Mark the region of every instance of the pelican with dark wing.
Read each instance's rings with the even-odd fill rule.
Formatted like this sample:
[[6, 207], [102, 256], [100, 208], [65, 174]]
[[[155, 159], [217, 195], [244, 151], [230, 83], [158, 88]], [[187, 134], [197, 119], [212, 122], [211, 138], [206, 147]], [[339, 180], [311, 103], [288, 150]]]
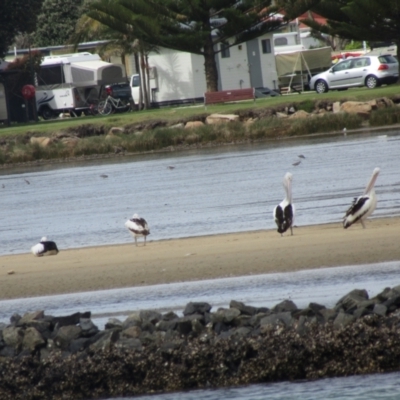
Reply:
[[46, 237], [42, 237], [39, 243], [33, 246], [32, 245], [31, 251], [35, 256], [40, 257], [42, 256], [57, 255], [59, 251], [55, 242], [53, 241], [48, 241]]
[[143, 236], [144, 238], [144, 245], [146, 245], [146, 237], [150, 234], [150, 230], [148, 225], [145, 219], [138, 216], [140, 215], [134, 213], [133, 217], [125, 222], [125, 225], [134, 238], [136, 246], [137, 246], [137, 237]]
[[375, 168], [372, 175], [370, 180], [365, 190], [363, 195], [355, 198], [352, 204], [346, 213], [343, 219], [343, 227], [346, 229], [356, 222], [360, 222], [364, 229], [365, 227], [365, 220], [372, 214], [376, 207], [377, 201], [374, 186], [380, 170], [379, 168]]
[[283, 233], [287, 231], [290, 227], [291, 233], [293, 236], [293, 225], [295, 212], [295, 208], [292, 202], [292, 174], [288, 172], [284, 177], [283, 183], [286, 194], [285, 198], [280, 204], [275, 207], [273, 212], [273, 216], [277, 225], [277, 230], [283, 237]]

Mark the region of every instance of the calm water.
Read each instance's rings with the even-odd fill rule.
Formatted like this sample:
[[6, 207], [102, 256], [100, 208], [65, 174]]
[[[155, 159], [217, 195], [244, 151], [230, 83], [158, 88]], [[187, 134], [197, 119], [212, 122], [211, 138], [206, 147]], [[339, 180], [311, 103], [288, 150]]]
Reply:
[[[400, 215], [400, 136], [397, 130], [340, 137], [306, 139], [294, 142], [286, 141], [255, 146], [227, 147], [205, 151], [147, 156], [108, 161], [36, 168], [29, 170], [0, 171], [0, 255], [26, 252], [44, 235], [57, 242], [61, 249], [107, 244], [126, 243], [132, 241], [124, 228], [124, 221], [136, 211], [150, 223], [152, 240], [209, 234], [274, 228], [271, 209], [283, 199], [282, 177], [288, 170], [294, 174], [293, 192], [297, 211], [296, 226], [340, 221], [352, 198], [362, 192], [374, 168], [378, 165], [382, 170], [377, 182], [378, 207], [373, 216]], [[366, 288], [371, 297], [386, 287], [400, 284], [400, 262], [379, 264], [303, 271], [289, 274], [276, 274], [95, 292], [0, 301], [0, 322], [7, 322], [12, 314], [44, 309], [48, 315], [64, 315], [78, 311], [92, 310], [95, 324], [102, 328], [109, 317], [125, 318], [132, 311], [143, 309], [173, 310], [180, 313], [188, 301], [209, 301], [214, 310], [220, 306], [227, 307], [232, 299], [255, 305], [271, 306], [289, 297], [300, 307], [305, 307], [311, 300], [331, 307], [342, 295], [355, 288]], [[400, 399], [399, 373], [320, 380], [313, 382], [282, 383], [139, 397], [134, 399], [180, 400], [259, 399], [372, 399]], [[298, 167], [293, 166], [300, 153], [306, 157]]]
[[[400, 134], [391, 132], [342, 137], [311, 139], [293, 142], [283, 141], [254, 146], [228, 147], [206, 151], [175, 154], [151, 155], [144, 157], [128, 158], [115, 162], [88, 163], [55, 167], [44, 167], [29, 171], [2, 171], [0, 175], [0, 194], [1, 198], [0, 217], [0, 254], [26, 253], [43, 235], [55, 241], [60, 249], [129, 242], [133, 241], [124, 226], [126, 219], [137, 213], [146, 218], [151, 228], [150, 240], [275, 228], [271, 210], [285, 197], [281, 181], [288, 170], [293, 173], [293, 194], [297, 212], [295, 222], [297, 226], [340, 221], [353, 198], [362, 193], [375, 166], [382, 168], [377, 183], [378, 207], [373, 216], [400, 215]], [[297, 167], [292, 165], [301, 153], [306, 157]]]

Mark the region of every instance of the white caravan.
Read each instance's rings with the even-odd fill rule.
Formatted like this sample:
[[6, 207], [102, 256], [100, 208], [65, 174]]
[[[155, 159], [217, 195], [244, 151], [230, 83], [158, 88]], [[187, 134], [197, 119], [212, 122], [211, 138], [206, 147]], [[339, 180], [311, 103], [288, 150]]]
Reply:
[[85, 52], [56, 56], [46, 56], [41, 64], [40, 70], [36, 75], [36, 105], [38, 114], [45, 119], [49, 119], [57, 117], [61, 112], [68, 112], [73, 116], [80, 116], [82, 112], [87, 113], [90, 107], [90, 104], [98, 100], [105, 85], [115, 83], [125, 82], [127, 81], [124, 65], [113, 64], [102, 61], [98, 55]]

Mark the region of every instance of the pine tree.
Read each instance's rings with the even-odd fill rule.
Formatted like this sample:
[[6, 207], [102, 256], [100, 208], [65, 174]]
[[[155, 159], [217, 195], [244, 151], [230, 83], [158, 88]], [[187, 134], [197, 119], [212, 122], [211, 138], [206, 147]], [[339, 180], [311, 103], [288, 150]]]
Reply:
[[147, 44], [198, 54], [204, 56], [204, 64], [207, 87], [207, 91], [218, 91], [218, 75], [215, 57], [221, 50], [220, 44], [231, 46], [239, 44], [273, 30], [282, 25], [282, 20], [272, 16], [278, 10], [271, 6], [272, 0], [180, 0], [99, 0], [90, 4], [90, 10], [86, 15], [116, 30]]
[[37, 18], [36, 30], [33, 36], [33, 41], [35, 46], [38, 47], [61, 45], [68, 43], [69, 37], [75, 32], [75, 26], [83, 11], [84, 0], [43, 0], [43, 3], [41, 11]]

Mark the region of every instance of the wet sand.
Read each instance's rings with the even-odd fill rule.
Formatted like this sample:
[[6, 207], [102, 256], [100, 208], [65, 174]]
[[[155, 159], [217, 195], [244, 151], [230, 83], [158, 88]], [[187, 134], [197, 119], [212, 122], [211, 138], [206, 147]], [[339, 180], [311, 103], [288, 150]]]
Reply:
[[358, 223], [345, 231], [340, 223], [321, 225], [295, 227], [293, 237], [287, 232], [283, 238], [274, 230], [270, 230], [160, 241], [148, 241], [146, 247], [140, 238], [138, 247], [133, 244], [118, 245], [62, 250], [57, 256], [35, 257], [30, 253], [0, 257], [0, 299], [7, 299], [118, 288], [166, 283], [280, 272], [287, 272], [306, 269], [373, 263], [400, 260], [399, 234], [400, 230], [400, 218], [383, 218], [369, 220], [365, 230]]

